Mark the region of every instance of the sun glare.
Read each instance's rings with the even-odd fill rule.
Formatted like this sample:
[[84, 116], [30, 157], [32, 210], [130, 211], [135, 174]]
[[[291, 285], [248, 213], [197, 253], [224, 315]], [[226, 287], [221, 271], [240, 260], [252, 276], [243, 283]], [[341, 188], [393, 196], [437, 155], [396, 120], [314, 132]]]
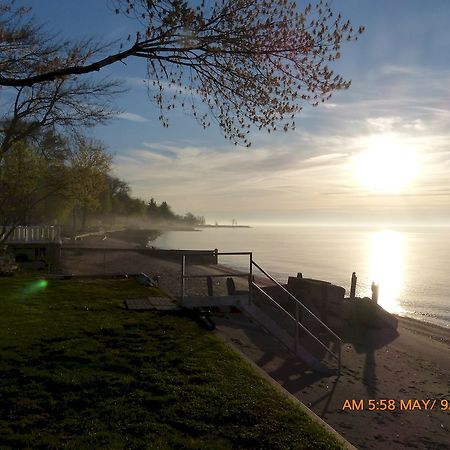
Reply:
[[404, 237], [402, 233], [385, 230], [374, 233], [371, 237], [370, 266], [370, 273], [372, 281], [379, 285], [379, 304], [389, 312], [398, 313], [402, 311], [398, 298], [403, 288], [404, 272]]
[[360, 185], [373, 192], [392, 194], [398, 193], [408, 188], [413, 180], [418, 174], [420, 165], [417, 151], [411, 146], [407, 146], [394, 136], [384, 135], [370, 138], [364, 145], [365, 149], [353, 158], [352, 164], [353, 174]]

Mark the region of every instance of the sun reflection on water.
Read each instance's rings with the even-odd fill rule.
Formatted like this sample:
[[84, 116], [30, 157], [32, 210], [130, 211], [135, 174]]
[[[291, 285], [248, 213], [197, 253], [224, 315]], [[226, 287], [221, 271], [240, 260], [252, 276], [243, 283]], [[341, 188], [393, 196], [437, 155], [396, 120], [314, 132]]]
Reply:
[[404, 281], [404, 234], [388, 230], [385, 230], [371, 234], [370, 262], [369, 267], [371, 280], [379, 285], [379, 297], [378, 304], [388, 311], [394, 313], [398, 313], [402, 312], [402, 308], [399, 302], [398, 298], [402, 290]]

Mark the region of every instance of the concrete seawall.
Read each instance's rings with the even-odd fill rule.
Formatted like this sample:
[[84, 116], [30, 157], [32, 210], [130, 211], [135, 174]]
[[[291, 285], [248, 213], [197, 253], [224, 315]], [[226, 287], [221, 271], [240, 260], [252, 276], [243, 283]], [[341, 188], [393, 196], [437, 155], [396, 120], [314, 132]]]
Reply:
[[134, 247], [125, 248], [95, 247], [74, 246], [70, 245], [63, 245], [60, 251], [67, 252], [102, 252], [106, 253], [117, 252], [134, 252], [154, 258], [177, 262], [181, 264], [182, 254], [186, 255], [186, 261], [190, 264], [218, 264], [218, 256], [216, 250], [169, 250]]

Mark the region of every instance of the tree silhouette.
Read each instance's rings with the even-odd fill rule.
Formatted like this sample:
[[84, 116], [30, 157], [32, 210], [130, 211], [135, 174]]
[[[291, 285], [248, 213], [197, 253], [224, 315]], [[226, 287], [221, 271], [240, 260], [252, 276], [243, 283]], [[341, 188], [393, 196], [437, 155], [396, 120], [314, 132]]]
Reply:
[[299, 12], [293, 0], [223, 0], [191, 2], [180, 0], [109, 0], [108, 4], [113, 12], [135, 19], [129, 23], [133, 31], [117, 50], [111, 48], [105, 57], [105, 48], [88, 39], [82, 42], [62, 44], [59, 38], [44, 38], [37, 27], [28, 19], [29, 11], [6, 4], [0, 7], [0, 48], [2, 55], [0, 66], [0, 86], [28, 87], [97, 71], [116, 62], [132, 57], [143, 58], [147, 63], [147, 79], [149, 96], [160, 108], [160, 119], [164, 126], [168, 125], [166, 112], [178, 106], [189, 109], [204, 128], [214, 119], [228, 139], [250, 146], [247, 136], [252, 125], [269, 131], [279, 128], [286, 130], [295, 127], [295, 115], [307, 104], [315, 105], [328, 99], [334, 91], [348, 88], [351, 83], [335, 73], [327, 66], [340, 57], [341, 46], [344, 41], [356, 39], [363, 27], [356, 30], [326, 3], [322, 1]]

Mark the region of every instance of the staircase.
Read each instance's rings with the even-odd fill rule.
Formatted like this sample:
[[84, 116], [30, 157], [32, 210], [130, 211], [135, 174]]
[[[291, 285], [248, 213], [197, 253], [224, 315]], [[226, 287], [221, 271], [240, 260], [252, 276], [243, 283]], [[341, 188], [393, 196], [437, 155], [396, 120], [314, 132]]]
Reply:
[[[243, 311], [283, 344], [303, 361], [316, 371], [326, 373], [335, 372], [340, 373], [341, 365], [341, 339], [319, 318], [297, 298], [253, 260], [252, 252], [242, 252], [220, 253], [216, 255], [248, 257], [248, 272], [231, 272], [223, 267], [217, 268], [208, 266], [207, 273], [187, 273], [186, 253], [182, 255], [181, 291], [180, 305], [187, 308], [195, 308], [221, 306], [234, 306]], [[213, 290], [214, 280], [231, 277], [241, 279], [237, 286], [246, 290], [232, 290], [223, 295], [214, 295]], [[208, 296], [197, 294], [186, 295], [186, 283], [188, 279], [194, 280], [207, 279]], [[268, 294], [275, 289], [270, 289], [269, 285], [276, 288], [277, 295]], [[189, 257], [193, 257], [195, 253], [189, 251]]]

